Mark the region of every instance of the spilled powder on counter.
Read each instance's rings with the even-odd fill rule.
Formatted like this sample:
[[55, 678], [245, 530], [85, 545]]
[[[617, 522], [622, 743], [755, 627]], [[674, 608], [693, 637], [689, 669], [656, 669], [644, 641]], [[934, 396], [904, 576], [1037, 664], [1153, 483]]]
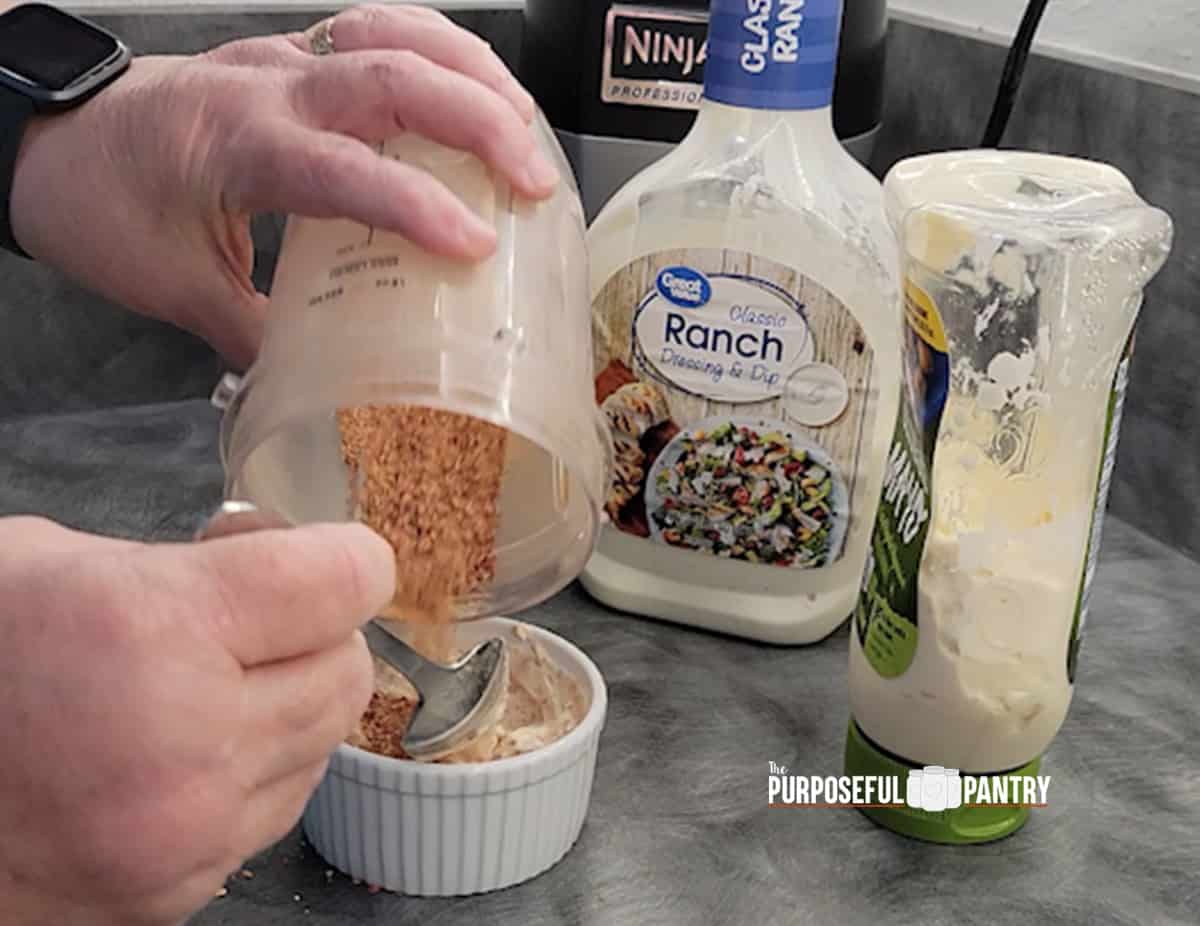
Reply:
[[505, 459], [507, 431], [487, 422], [461, 414], [415, 406], [361, 406], [339, 410], [337, 416], [343, 456], [351, 474], [354, 515], [389, 541], [396, 555], [397, 581], [395, 596], [383, 615], [409, 624], [408, 642], [429, 658], [447, 662], [454, 649], [454, 600], [485, 585], [495, 575], [494, 545], [498, 521], [497, 503]]
[[[446, 764], [490, 761], [531, 752], [562, 738], [580, 723], [588, 707], [583, 689], [576, 679], [556, 665], [537, 641], [531, 640], [524, 625], [517, 625], [507, 641], [509, 652], [509, 680], [503, 710], [496, 724], [458, 750], [435, 761]], [[374, 753], [393, 758], [408, 759], [401, 742], [417, 702], [416, 691], [396, 670], [376, 658], [375, 663], [376, 687], [368, 707], [347, 743]]]

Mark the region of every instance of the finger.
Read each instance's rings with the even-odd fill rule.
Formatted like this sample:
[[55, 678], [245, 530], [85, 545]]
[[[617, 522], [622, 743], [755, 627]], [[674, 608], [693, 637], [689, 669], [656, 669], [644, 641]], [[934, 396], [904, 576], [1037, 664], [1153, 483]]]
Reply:
[[237, 370], [246, 370], [256, 357], [261, 341], [268, 298], [255, 290], [252, 279], [254, 248], [249, 221], [239, 216], [228, 215], [225, 221], [216, 228], [213, 243], [221, 260], [219, 274], [209, 275], [207, 292], [197, 297], [194, 303], [205, 308], [193, 326], [194, 330]]
[[327, 758], [253, 793], [248, 802], [235, 841], [239, 856], [248, 858], [273, 845], [289, 833], [299, 820], [309, 799], [321, 780], [327, 766]]
[[0, 547], [4, 552], [3, 561], [7, 564], [13, 563], [27, 556], [42, 556], [59, 553], [112, 552], [138, 548], [144, 546], [138, 542], [89, 534], [69, 528], [50, 519], [39, 516], [21, 515], [0, 518]]
[[202, 323], [195, 326], [197, 334], [202, 338], [236, 371], [245, 371], [251, 366], [257, 355], [262, 337], [268, 298], [261, 294], [248, 295], [236, 291], [234, 297], [213, 308]]
[[255, 211], [291, 212], [315, 218], [346, 218], [400, 234], [424, 249], [447, 257], [476, 260], [489, 256], [496, 246], [495, 231], [442, 184], [423, 170], [379, 155], [377, 151], [358, 141], [335, 133], [314, 131], [280, 119], [263, 126], [262, 140], [257, 148], [247, 148], [240, 162], [243, 168], [231, 174], [231, 207]]
[[390, 545], [367, 527], [359, 524], [330, 524], [255, 532], [166, 548], [150, 547], [142, 554], [160, 578], [160, 585], [191, 604], [212, 633], [244, 668], [289, 659], [336, 645], [376, 614], [392, 597], [395, 585], [395, 562]]
[[450, 147], [471, 152], [503, 175], [519, 193], [540, 199], [552, 193], [558, 181], [557, 171], [537, 148], [533, 133], [512, 107], [494, 91], [465, 76], [411, 52], [363, 51], [314, 58], [314, 65], [297, 84], [294, 102], [302, 117], [318, 128], [372, 140], [385, 139], [407, 129]]
[[[441, 13], [428, 7], [402, 6], [368, 6], [351, 7], [335, 16], [330, 23], [332, 43], [338, 54], [371, 49], [385, 49], [414, 52], [434, 63], [462, 74], [490, 88], [506, 100], [527, 124], [533, 119], [535, 111], [534, 99], [520, 84], [488, 43], [476, 35], [456, 25]], [[302, 48], [308, 51], [308, 39], [304, 36]]]
[[369, 701], [373, 686], [373, 665], [362, 634], [356, 631], [339, 646], [302, 657], [257, 667], [245, 674], [245, 697], [249, 708], [242, 751], [244, 757], [240, 779], [258, 788], [287, 777], [328, 757], [355, 727]]

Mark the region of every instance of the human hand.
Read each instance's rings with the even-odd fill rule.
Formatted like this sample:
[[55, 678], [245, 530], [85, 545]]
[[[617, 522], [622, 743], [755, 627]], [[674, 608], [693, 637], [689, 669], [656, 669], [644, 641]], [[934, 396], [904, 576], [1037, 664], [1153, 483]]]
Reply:
[[331, 28], [336, 54], [315, 56], [303, 33], [239, 40], [197, 57], [137, 57], [127, 73], [85, 105], [65, 114], [37, 120], [28, 128], [18, 161], [11, 198], [15, 238], [29, 254], [61, 268], [89, 288], [143, 313], [199, 333], [238, 367], [248, 365], [257, 349], [265, 300], [251, 282], [253, 251], [248, 220], [253, 213], [279, 212], [318, 217], [346, 217], [399, 233], [435, 253], [463, 259], [485, 258], [495, 246], [494, 231], [439, 182], [418, 169], [379, 157], [369, 145], [406, 129], [479, 156], [527, 196], [541, 198], [553, 192], [558, 173], [535, 148], [532, 101], [485, 42], [426, 7], [354, 7], [335, 16]]
[[350, 732], [368, 702], [372, 685], [372, 665], [358, 627], [388, 601], [394, 588], [394, 559], [385, 541], [358, 524], [263, 531], [191, 544], [145, 545], [90, 536], [36, 518], [4, 518], [0, 528], [0, 723], [4, 744], [0, 773], [0, 908], [5, 926], [167, 926], [205, 904], [242, 860], [277, 840], [294, 825], [336, 745]]

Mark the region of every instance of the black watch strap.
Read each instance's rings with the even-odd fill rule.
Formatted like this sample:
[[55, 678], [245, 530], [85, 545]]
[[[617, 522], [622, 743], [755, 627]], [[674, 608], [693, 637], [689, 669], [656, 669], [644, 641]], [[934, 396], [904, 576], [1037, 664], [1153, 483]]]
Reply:
[[0, 86], [0, 247], [26, 259], [32, 259], [15, 240], [11, 222], [10, 202], [16, 163], [27, 124], [37, 111], [33, 100]]

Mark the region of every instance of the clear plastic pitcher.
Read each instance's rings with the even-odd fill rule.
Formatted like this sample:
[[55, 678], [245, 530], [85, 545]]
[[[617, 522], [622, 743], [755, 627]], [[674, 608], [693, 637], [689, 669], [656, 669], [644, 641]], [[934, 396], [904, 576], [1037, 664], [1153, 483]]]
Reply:
[[[1032, 771], [1066, 717], [1094, 573], [1142, 292], [1168, 255], [1173, 229], [1167, 214], [1146, 204], [1117, 170], [1098, 163], [1029, 153], [974, 151], [915, 158], [896, 165], [885, 181], [885, 198], [902, 257], [905, 383], [851, 641], [850, 690], [853, 718], [848, 766], [880, 774], [886, 754], [917, 766], [937, 765], [976, 775]], [[882, 823], [938, 841], [974, 841], [1002, 836], [1022, 823], [1029, 808], [994, 809], [982, 823], [977, 808], [963, 808], [938, 823], [886, 809]]]
[[289, 217], [275, 274], [260, 355], [242, 382], [223, 382], [213, 400], [226, 410], [221, 433], [226, 496], [272, 510], [295, 523], [351, 518], [350, 474], [342, 458], [336, 410], [361, 405], [417, 405], [470, 415], [507, 429], [493, 580], [459, 605], [459, 617], [515, 612], [555, 593], [576, 576], [593, 550], [608, 484], [611, 453], [605, 427], [594, 406], [591, 376], [592, 355], [583, 213], [570, 169], [548, 125], [539, 114], [536, 127], [541, 147], [557, 164], [562, 180], [553, 197], [538, 203], [519, 198], [477, 158], [407, 134], [384, 144], [381, 154], [419, 166], [444, 183], [496, 229], [499, 248], [489, 260], [474, 266], [432, 256], [399, 236], [349, 221]]

